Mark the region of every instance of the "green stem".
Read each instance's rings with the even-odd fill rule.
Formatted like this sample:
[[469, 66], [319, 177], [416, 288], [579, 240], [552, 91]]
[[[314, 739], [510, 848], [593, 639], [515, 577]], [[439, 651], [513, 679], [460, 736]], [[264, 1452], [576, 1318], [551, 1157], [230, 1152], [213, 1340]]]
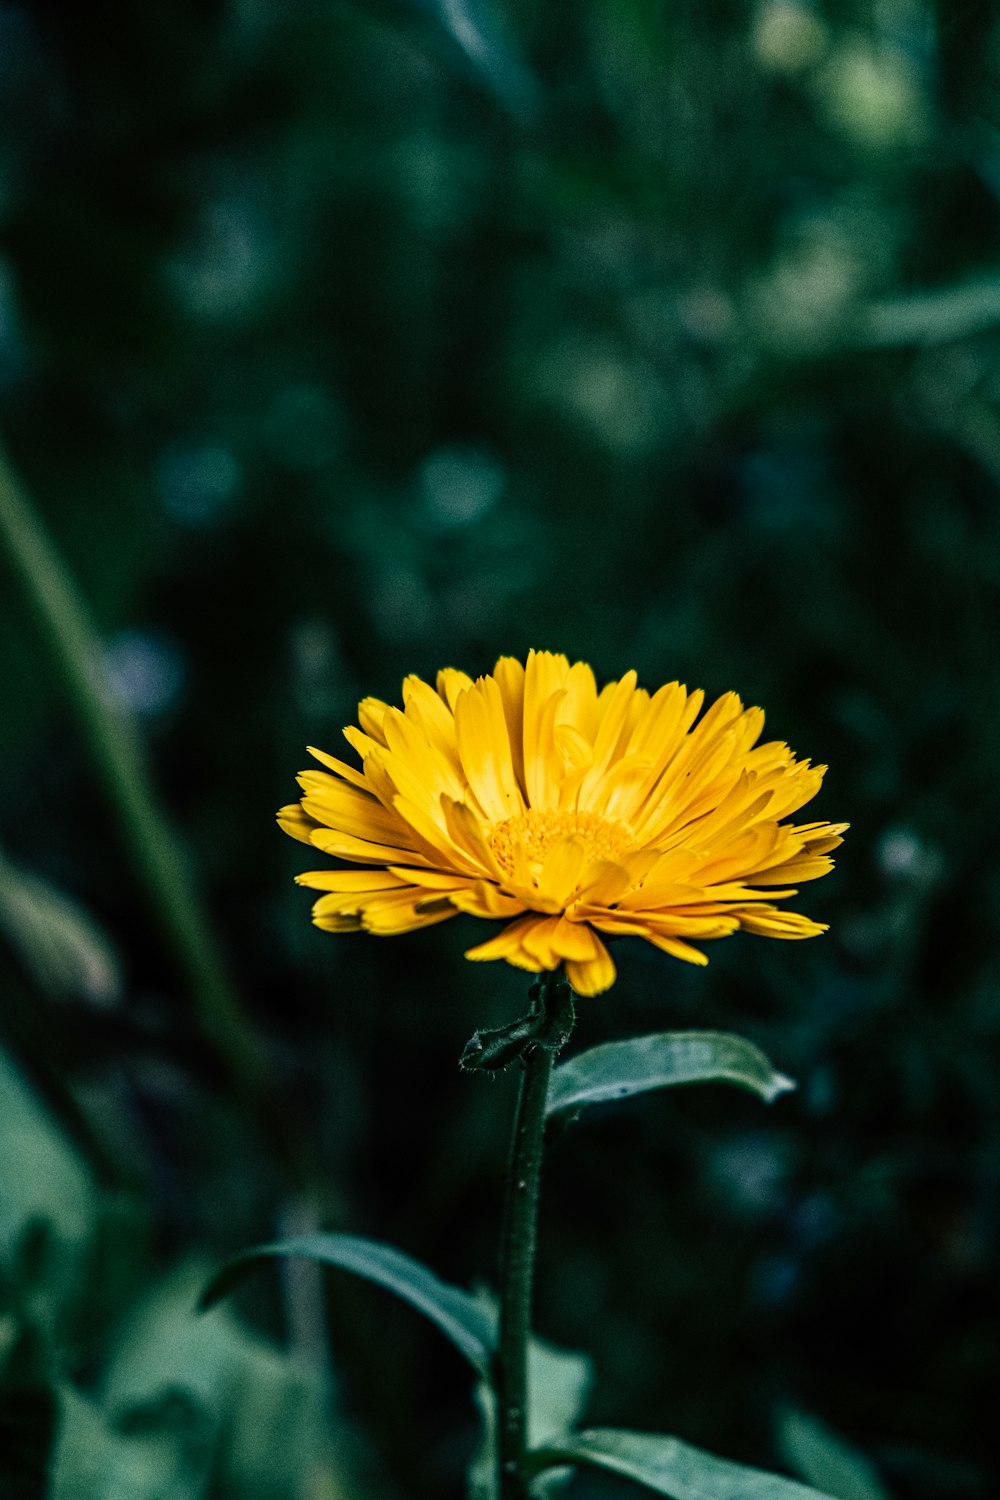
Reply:
[[262, 1050], [254, 1044], [196, 896], [193, 879], [172, 831], [157, 802], [142, 743], [130, 718], [107, 703], [100, 681], [99, 636], [73, 578], [0, 449], [0, 543], [20, 581], [66, 683], [100, 777], [114, 809], [139, 876], [190, 989], [202, 1029], [213, 1042], [234, 1076], [256, 1094], [263, 1080]]
[[[505, 1198], [500, 1260], [499, 1335], [496, 1368], [496, 1389], [499, 1411], [499, 1500], [527, 1500], [523, 1464], [528, 1438], [528, 1352], [531, 1330], [538, 1209], [546, 1111], [553, 1059], [572, 1025], [570, 999], [568, 1026], [561, 1025], [552, 1042], [529, 1045], [522, 1054], [523, 1071], [516, 1114]], [[537, 1006], [538, 1014], [566, 1013], [565, 986], [557, 972], [540, 978]]]

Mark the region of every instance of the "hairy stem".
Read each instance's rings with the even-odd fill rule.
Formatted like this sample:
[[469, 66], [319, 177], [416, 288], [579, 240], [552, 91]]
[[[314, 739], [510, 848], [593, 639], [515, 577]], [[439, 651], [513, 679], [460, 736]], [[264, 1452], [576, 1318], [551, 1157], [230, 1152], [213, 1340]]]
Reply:
[[567, 1037], [572, 1024], [572, 999], [564, 983], [555, 972], [540, 977], [536, 1012], [541, 1017], [561, 1017], [544, 1042], [528, 1046], [522, 1054], [523, 1073], [517, 1106], [505, 1200], [500, 1259], [500, 1320], [496, 1370], [496, 1389], [499, 1411], [500, 1500], [526, 1500], [527, 1493], [523, 1467], [528, 1438], [528, 1350], [531, 1332], [533, 1289], [539, 1195], [547, 1101], [554, 1055]]

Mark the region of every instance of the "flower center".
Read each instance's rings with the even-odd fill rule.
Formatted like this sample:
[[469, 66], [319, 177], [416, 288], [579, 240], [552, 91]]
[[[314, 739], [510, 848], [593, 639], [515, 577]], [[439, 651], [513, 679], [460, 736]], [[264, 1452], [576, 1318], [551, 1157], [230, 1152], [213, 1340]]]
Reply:
[[528, 809], [525, 814], [504, 821], [495, 826], [489, 837], [489, 845], [500, 868], [508, 877], [514, 874], [517, 848], [523, 849], [530, 867], [541, 866], [551, 845], [570, 836], [581, 841], [590, 859], [614, 859], [628, 846], [631, 835], [626, 825], [604, 819], [594, 813], [573, 811], [546, 811]]

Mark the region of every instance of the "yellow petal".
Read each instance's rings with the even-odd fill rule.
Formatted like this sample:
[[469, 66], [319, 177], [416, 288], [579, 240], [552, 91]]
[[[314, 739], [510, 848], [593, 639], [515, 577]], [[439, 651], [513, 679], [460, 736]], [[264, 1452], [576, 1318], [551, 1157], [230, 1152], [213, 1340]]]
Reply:
[[557, 805], [562, 766], [554, 735], [556, 715], [565, 695], [565, 684], [570, 670], [567, 658], [550, 653], [531, 651], [528, 658], [525, 677], [523, 717], [523, 744], [525, 785], [529, 804], [534, 808], [543, 809]]
[[303, 809], [314, 821], [375, 842], [390, 844], [406, 841], [406, 830], [399, 817], [368, 793], [339, 781], [324, 772], [308, 772], [299, 776], [299, 782], [306, 794], [300, 803]]
[[[630, 670], [618, 683], [610, 684], [598, 698], [598, 729], [594, 744], [593, 765], [581, 785], [578, 806], [591, 810], [591, 797], [619, 748], [619, 743], [626, 732], [626, 721], [636, 689], [637, 674]], [[594, 811], [600, 810], [594, 805]]]
[[384, 744], [383, 726], [385, 715], [391, 711], [389, 705], [383, 701], [373, 697], [367, 697], [358, 704], [358, 722], [363, 732], [372, 740]]
[[440, 695], [419, 677], [411, 674], [404, 680], [403, 687], [404, 710], [406, 717], [416, 725], [427, 740], [449, 763], [457, 774], [459, 767], [454, 718], [452, 713]]
[[378, 758], [399, 790], [414, 800], [420, 800], [415, 787], [434, 797], [444, 794], [460, 797], [464, 790], [463, 780], [455, 768], [451, 757], [431, 743], [419, 725], [394, 708], [386, 714], [383, 723], [387, 752]]
[[384, 744], [381, 738], [376, 739], [366, 734], [358, 726], [350, 725], [344, 728], [342, 732], [344, 737], [364, 763], [369, 755], [374, 751], [384, 749]]
[[524, 741], [524, 697], [525, 667], [512, 657], [500, 657], [496, 663], [493, 675], [500, 693], [507, 730], [515, 778], [522, 793], [526, 792], [523, 745]]
[[328, 768], [347, 781], [362, 789], [367, 790], [364, 773], [331, 755], [312, 746], [307, 746], [308, 753]]
[[461, 694], [456, 703], [454, 719], [461, 765], [466, 780], [487, 819], [496, 823], [523, 813], [524, 804], [514, 772], [507, 726], [499, 690], [493, 679], [485, 679]]
[[401, 900], [397, 903], [381, 902], [367, 906], [362, 914], [362, 919], [365, 930], [380, 936], [388, 936], [421, 929], [448, 920], [458, 914], [447, 900], [429, 900], [424, 896], [417, 900]]
[[576, 895], [576, 902], [584, 905], [607, 906], [618, 902], [626, 893], [632, 884], [634, 877], [632, 866], [636, 856], [627, 857], [627, 862], [595, 860], [588, 866]]
[[483, 870], [464, 853], [463, 849], [455, 842], [448, 828], [443, 806], [438, 802], [434, 803], [432, 814], [401, 796], [396, 799], [395, 807], [402, 820], [412, 831], [413, 842], [423, 851], [426, 857], [424, 862], [436, 869], [440, 868], [451, 869], [466, 875], [479, 875]]
[[789, 861], [784, 864], [762, 871], [758, 871], [748, 874], [746, 878], [749, 884], [756, 886], [782, 885], [790, 881], [798, 883], [818, 878], [830, 872], [834, 866], [834, 862], [828, 855]]
[[593, 744], [579, 729], [569, 723], [557, 722], [554, 731], [556, 743], [569, 770], [584, 772], [593, 765]]
[[587, 850], [578, 838], [568, 837], [556, 841], [548, 850], [538, 876], [538, 887], [540, 894], [562, 907], [566, 905], [575, 891], [588, 863]]
[[318, 916], [314, 914], [312, 918], [313, 924], [322, 930], [337, 933], [355, 932], [363, 930], [363, 925], [360, 915], [353, 914], [332, 913]]
[[562, 960], [583, 963], [592, 962], [601, 958], [604, 946], [593, 930], [585, 923], [572, 921], [564, 916], [559, 919], [552, 937], [552, 949]]
[[314, 828], [311, 840], [312, 844], [326, 853], [356, 862], [383, 865], [427, 865], [431, 863], [425, 856], [412, 849], [384, 846], [343, 833], [337, 829], [325, 828]]
[[510, 919], [525, 911], [524, 903], [515, 897], [502, 892], [488, 881], [477, 881], [464, 888], [453, 892], [450, 899], [455, 907], [467, 914], [482, 918], [494, 919], [499, 918]]
[[454, 843], [465, 855], [468, 861], [478, 874], [484, 873], [497, 880], [501, 873], [486, 838], [482, 825], [469, 808], [463, 803], [444, 797], [442, 803], [447, 829]]
[[561, 918], [550, 916], [536, 919], [526, 924], [520, 934], [519, 952], [539, 964], [541, 969], [551, 970], [557, 967], [561, 958], [554, 945], [554, 940]]
[[594, 673], [587, 663], [577, 662], [569, 667], [564, 680], [565, 696], [560, 710], [557, 734], [561, 728], [575, 732], [588, 747], [588, 761], [593, 759], [593, 747], [598, 728], [598, 693]]
[[769, 937], [790, 940], [806, 939], [819, 935], [828, 930], [827, 924], [818, 923], [800, 914], [765, 905], [749, 907], [736, 913], [744, 930]]
[[643, 935], [651, 944], [674, 957], [697, 966], [703, 967], [707, 965], [709, 961], [708, 956], [700, 950], [679, 939], [669, 936], [647, 931]]
[[459, 694], [472, 685], [472, 679], [466, 673], [450, 668], [440, 670], [437, 677], [437, 689], [439, 694], [453, 712]]
[[541, 919], [529, 913], [511, 923], [490, 939], [466, 951], [464, 957], [474, 961], [487, 961], [499, 959], [510, 959], [520, 951], [522, 938], [526, 931]]
[[470, 883], [469, 878], [454, 871], [447, 871], [401, 867], [389, 867], [390, 874], [430, 892], [450, 892], [466, 888]]
[[595, 935], [596, 951], [592, 958], [580, 961], [571, 960], [566, 963], [566, 973], [568, 981], [575, 992], [582, 996], [591, 996], [601, 993], [611, 987], [616, 977], [616, 968], [607, 949]]
[[315, 830], [316, 825], [311, 818], [307, 817], [298, 804], [291, 804], [279, 810], [277, 817], [278, 825], [289, 835], [299, 841], [308, 844], [312, 844], [312, 835]]
[[368, 892], [401, 888], [409, 882], [415, 872], [406, 869], [404, 877], [394, 872], [370, 869], [352, 870], [331, 869], [303, 873], [295, 877], [296, 883], [306, 887], [332, 892]]

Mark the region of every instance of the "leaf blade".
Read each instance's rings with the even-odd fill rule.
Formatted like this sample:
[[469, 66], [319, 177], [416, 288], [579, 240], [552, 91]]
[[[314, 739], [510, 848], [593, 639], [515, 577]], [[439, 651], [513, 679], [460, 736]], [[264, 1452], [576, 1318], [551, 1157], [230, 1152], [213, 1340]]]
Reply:
[[[582, 1416], [593, 1380], [592, 1362], [587, 1355], [558, 1347], [532, 1334], [528, 1347], [528, 1393], [527, 1438], [529, 1445], [539, 1446], [557, 1441], [570, 1432]], [[468, 1500], [498, 1500], [498, 1420], [497, 1399], [490, 1380], [480, 1380], [475, 1391], [475, 1399], [482, 1425], [481, 1441], [467, 1469]], [[536, 1477], [530, 1489], [532, 1500], [547, 1500], [558, 1492], [571, 1475], [571, 1470], [551, 1468]], [[488, 1291], [480, 1291], [481, 1300], [496, 1324], [498, 1310], [495, 1298]]]
[[809, 1483], [824, 1486], [836, 1500], [889, 1500], [889, 1495], [868, 1458], [816, 1417], [796, 1407], [787, 1406], [778, 1411], [777, 1444], [784, 1462]]
[[260, 1260], [278, 1257], [303, 1257], [350, 1272], [392, 1292], [420, 1312], [439, 1328], [482, 1377], [488, 1376], [495, 1339], [495, 1322], [480, 1299], [440, 1280], [433, 1272], [406, 1254], [366, 1237], [335, 1233], [316, 1233], [253, 1248], [231, 1259], [213, 1277], [199, 1299], [199, 1307], [205, 1311], [228, 1293]]
[[674, 1438], [614, 1429], [593, 1429], [572, 1435], [554, 1446], [529, 1454], [528, 1464], [534, 1472], [566, 1463], [584, 1464], [633, 1481], [671, 1500], [833, 1500], [829, 1495], [781, 1476], [719, 1458]]
[[761, 1050], [743, 1038], [729, 1033], [707, 1031], [661, 1032], [625, 1041], [602, 1044], [567, 1060], [554, 1070], [548, 1105], [549, 1117], [592, 1104], [613, 1101], [658, 1088], [701, 1082], [727, 1082], [751, 1091], [768, 1103], [796, 1087], [793, 1081], [775, 1070]]

